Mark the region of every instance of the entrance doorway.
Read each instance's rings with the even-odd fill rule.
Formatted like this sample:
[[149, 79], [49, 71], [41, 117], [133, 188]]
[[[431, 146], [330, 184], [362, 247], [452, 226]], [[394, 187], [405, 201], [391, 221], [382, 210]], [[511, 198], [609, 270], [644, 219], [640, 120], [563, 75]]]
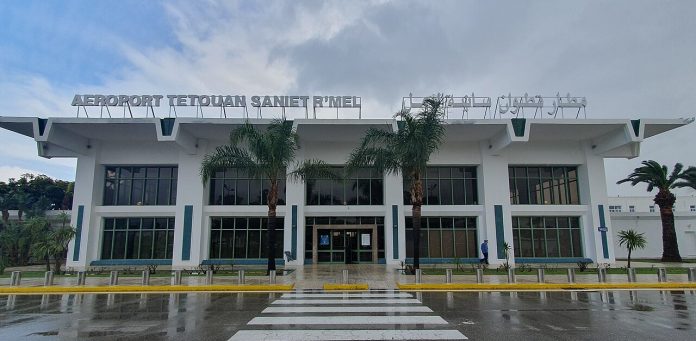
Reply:
[[312, 230], [312, 259], [314, 264], [321, 263], [377, 263], [378, 258], [377, 225], [315, 225]]

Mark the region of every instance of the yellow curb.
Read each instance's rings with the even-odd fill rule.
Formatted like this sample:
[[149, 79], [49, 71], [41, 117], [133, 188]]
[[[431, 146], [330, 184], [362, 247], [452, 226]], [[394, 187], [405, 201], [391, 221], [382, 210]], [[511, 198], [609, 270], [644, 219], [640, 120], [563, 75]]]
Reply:
[[293, 289], [294, 284], [286, 285], [202, 285], [198, 286], [176, 285], [161, 285], [143, 286], [139, 285], [127, 286], [74, 286], [70, 287], [60, 286], [53, 286], [45, 287], [41, 286], [33, 287], [0, 287], [0, 294], [36, 294], [81, 293], [136, 293], [149, 292], [158, 293], [181, 292], [226, 292], [249, 291], [265, 292], [278, 291], [289, 291]]
[[368, 290], [369, 288], [368, 284], [364, 283], [350, 284], [338, 284], [324, 283], [323, 285], [323, 289], [326, 290]]
[[456, 290], [479, 291], [498, 291], [503, 290], [507, 291], [518, 290], [534, 290], [538, 291], [555, 290], [581, 290], [604, 289], [696, 289], [696, 283], [572, 283], [574, 284], [551, 283], [507, 284], [509, 283], [493, 284], [465, 284], [455, 283], [449, 284], [437, 283], [407, 284], [397, 283], [397, 287], [402, 290], [409, 291], [449, 291]]

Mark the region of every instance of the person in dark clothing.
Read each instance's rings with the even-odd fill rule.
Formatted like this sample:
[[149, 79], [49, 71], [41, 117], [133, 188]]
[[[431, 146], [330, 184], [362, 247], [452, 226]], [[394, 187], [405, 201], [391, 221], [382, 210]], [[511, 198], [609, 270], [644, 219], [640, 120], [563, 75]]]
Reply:
[[484, 240], [484, 241], [481, 245], [481, 251], [483, 255], [483, 257], [480, 261], [481, 264], [489, 264], [488, 257], [488, 240]]

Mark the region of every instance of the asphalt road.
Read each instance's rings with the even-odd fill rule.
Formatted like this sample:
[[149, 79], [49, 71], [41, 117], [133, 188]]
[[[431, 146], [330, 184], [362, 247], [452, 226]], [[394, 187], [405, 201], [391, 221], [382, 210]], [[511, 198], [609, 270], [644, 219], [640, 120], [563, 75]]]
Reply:
[[392, 291], [375, 291], [347, 294], [313, 291], [288, 294], [268, 293], [105, 295], [0, 296], [0, 340], [26, 339], [34, 340], [69, 339], [110, 340], [239, 340], [270, 339], [296, 340], [327, 339], [459, 339], [484, 340], [501, 339], [524, 340], [696, 340], [696, 293], [658, 291], [472, 293], [411, 293]]

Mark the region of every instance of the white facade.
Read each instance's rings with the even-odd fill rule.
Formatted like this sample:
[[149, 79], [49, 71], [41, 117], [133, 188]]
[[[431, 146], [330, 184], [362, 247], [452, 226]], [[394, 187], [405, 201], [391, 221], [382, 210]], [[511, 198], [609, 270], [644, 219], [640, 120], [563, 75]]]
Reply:
[[[167, 122], [154, 118], [124, 119], [52, 118], [45, 120], [34, 118], [0, 117], [0, 126], [35, 139], [42, 157], [77, 157], [77, 164], [72, 223], [80, 232], [79, 243], [71, 241], [67, 266], [78, 269], [87, 267], [100, 260], [104, 217], [175, 217], [175, 232], [171, 265], [175, 268], [191, 268], [202, 264], [209, 256], [211, 217], [265, 217], [268, 209], [264, 206], [230, 206], [208, 205], [208, 186], [203, 186], [199, 175], [200, 165], [205, 155], [226, 142], [229, 132], [245, 121], [241, 119], [178, 118]], [[609, 219], [608, 205], [614, 205], [607, 197], [603, 158], [633, 158], [638, 156], [640, 143], [646, 138], [686, 124], [683, 120], [575, 120], [559, 119], [533, 120], [485, 119], [481, 120], [447, 120], [447, 136], [439, 152], [431, 157], [430, 165], [477, 167], [478, 203], [473, 205], [424, 205], [422, 211], [424, 217], [441, 216], [474, 216], [477, 222], [477, 245], [487, 238], [491, 265], [505, 261], [498, 251], [499, 241], [514, 245], [512, 217], [539, 216], [558, 216], [579, 217], [581, 229], [583, 257], [602, 264], [615, 261], [615, 225], [624, 223], [614, 215]], [[384, 217], [384, 262], [396, 264], [406, 259], [405, 218], [411, 214], [411, 207], [403, 204], [401, 176], [389, 175], [384, 178], [384, 204], [369, 206], [315, 206], [306, 204], [305, 184], [287, 181], [286, 204], [278, 207], [278, 215], [285, 218], [283, 249], [289, 251], [295, 246], [296, 259], [288, 265], [305, 264], [305, 217], [340, 216], [367, 216]], [[102, 203], [106, 165], [169, 165], [179, 167], [176, 206], [106, 206]], [[367, 128], [397, 129], [396, 121], [389, 119], [298, 119], [293, 122], [301, 141], [296, 160], [321, 159], [329, 164], [342, 165]], [[576, 167], [580, 202], [576, 205], [512, 205], [510, 197], [508, 166], [555, 165]], [[186, 207], [191, 207], [190, 233], [185, 233]], [[269, 120], [257, 119], [250, 121], [262, 128]], [[605, 241], [598, 227], [607, 227]], [[298, 214], [293, 220], [292, 206]]]
[[[662, 228], [659, 208], [653, 201], [653, 196], [641, 196], [637, 197], [609, 197], [609, 204], [615, 212], [610, 213], [615, 236], [614, 240], [617, 258], [627, 258], [627, 249], [618, 245], [617, 231], [632, 229], [640, 233], [644, 233], [647, 240], [647, 245], [645, 249], [635, 250], [631, 253], [633, 258], [661, 258], [663, 249], [662, 240]], [[696, 196], [678, 196], [674, 208], [675, 227], [680, 254], [684, 258], [696, 258]]]

